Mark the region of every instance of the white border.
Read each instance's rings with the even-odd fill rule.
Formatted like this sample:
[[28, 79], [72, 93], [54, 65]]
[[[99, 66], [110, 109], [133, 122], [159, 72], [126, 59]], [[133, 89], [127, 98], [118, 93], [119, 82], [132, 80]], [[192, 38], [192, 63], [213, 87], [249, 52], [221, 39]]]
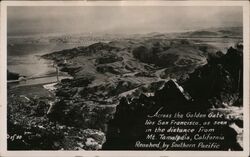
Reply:
[[[0, 116], [0, 125], [1, 123], [0, 132], [0, 156], [25, 156], [23, 157], [30, 156], [34, 157], [47, 156], [88, 156], [86, 157], [95, 156], [104, 156], [108, 157], [115, 156], [115, 157], [122, 156], [124, 157], [129, 156], [145, 157], [162, 156], [164, 157], [169, 156], [183, 156], [188, 157], [201, 156], [214, 157], [218, 156], [231, 157], [247, 157], [249, 154], [249, 70], [249, 24], [249, 1], [180, 1], [2, 1], [1, 4], [1, 32], [0, 61], [1, 64], [0, 69], [1, 74], [0, 77], [0, 101], [1, 101], [0, 105], [1, 109]], [[244, 133], [243, 137], [244, 147], [244, 151], [7, 151], [7, 138], [6, 140], [7, 130], [6, 126], [7, 120], [7, 116], [6, 112], [7, 108], [7, 87], [6, 83], [7, 55], [7, 45], [6, 41], [7, 37], [7, 6], [243, 6], [243, 25], [244, 23], [243, 32], [244, 54], [244, 91], [243, 100], [244, 104], [243, 108], [244, 112]]]

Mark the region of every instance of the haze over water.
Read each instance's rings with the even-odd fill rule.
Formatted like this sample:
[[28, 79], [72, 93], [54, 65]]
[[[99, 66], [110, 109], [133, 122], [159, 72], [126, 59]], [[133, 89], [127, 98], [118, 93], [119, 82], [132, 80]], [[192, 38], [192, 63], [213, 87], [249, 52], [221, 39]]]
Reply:
[[[91, 34], [94, 36], [97, 34], [103, 34], [105, 38], [105, 33], [114, 34], [139, 34], [155, 32], [165, 33], [194, 30], [215, 27], [237, 27], [242, 26], [242, 7], [188, 7], [146, 6], [142, 7], [138, 6], [127, 6], [123, 7], [115, 6], [100, 6], [58, 7], [51, 6], [43, 7], [39, 6], [31, 7], [18, 7], [12, 6], [7, 8], [8, 12], [7, 28], [8, 39], [14, 37], [14, 36], [20, 38], [30, 36], [40, 37], [53, 34], [61, 34], [82, 33]], [[25, 42], [17, 44], [8, 42], [8, 68], [11, 72], [15, 72], [27, 76], [37, 76], [44, 75], [55, 72], [55, 68], [47, 65], [47, 61], [38, 58], [37, 55], [48, 53], [78, 46], [73, 44], [60, 44], [48, 43], [44, 44], [36, 43], [27, 43]]]

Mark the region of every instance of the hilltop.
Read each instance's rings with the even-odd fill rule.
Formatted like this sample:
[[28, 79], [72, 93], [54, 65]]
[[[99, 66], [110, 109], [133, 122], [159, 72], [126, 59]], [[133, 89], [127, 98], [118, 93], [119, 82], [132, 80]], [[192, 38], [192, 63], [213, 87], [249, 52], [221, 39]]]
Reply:
[[[232, 114], [230, 107], [242, 107], [242, 44], [230, 49], [227, 42], [236, 44], [243, 39], [238, 28], [228, 29], [219, 29], [201, 30], [192, 32], [168, 34], [154, 32], [149, 34], [128, 36], [120, 39], [115, 36], [108, 41], [102, 42], [96, 42], [87, 46], [80, 46], [46, 54], [40, 57], [54, 61], [61, 71], [66, 72], [71, 75], [73, 79], [64, 79], [55, 86], [57, 90], [53, 91], [55, 99], [49, 98], [35, 98], [27, 101], [23, 98], [14, 99], [15, 94], [8, 95], [14, 100], [8, 104], [9, 113], [15, 113], [8, 122], [9, 128], [22, 127], [21, 132], [30, 131], [33, 135], [30, 141], [28, 134], [26, 143], [10, 143], [10, 146], [23, 146], [18, 149], [29, 149], [31, 142], [37, 150], [47, 140], [48, 145], [44, 145], [43, 149], [89, 149], [93, 150], [100, 149], [104, 143], [104, 149], [109, 149], [115, 142], [111, 140], [116, 136], [121, 143], [121, 149], [127, 149], [126, 141], [120, 141], [124, 138], [122, 134], [112, 132], [112, 128], [128, 133], [128, 136], [133, 137], [128, 130], [137, 129], [130, 126], [129, 122], [138, 117], [138, 121], [143, 120], [143, 114], [156, 107], [167, 105], [174, 108], [189, 105], [186, 109], [195, 108], [200, 109], [205, 112], [212, 109], [216, 109], [222, 112]], [[238, 118], [232, 120], [237, 126], [242, 127], [242, 119]], [[217, 43], [221, 43], [225, 51], [218, 47]], [[207, 41], [208, 35], [214, 42]], [[15, 129], [10, 129], [10, 133], [15, 133]], [[28, 119], [26, 123], [19, 119]], [[165, 105], [161, 102], [170, 102]], [[124, 127], [118, 124], [125, 123]], [[139, 129], [136, 134], [141, 134]], [[49, 141], [52, 136], [54, 141]], [[22, 105], [14, 105], [19, 103]], [[231, 146], [223, 148], [227, 149]]]

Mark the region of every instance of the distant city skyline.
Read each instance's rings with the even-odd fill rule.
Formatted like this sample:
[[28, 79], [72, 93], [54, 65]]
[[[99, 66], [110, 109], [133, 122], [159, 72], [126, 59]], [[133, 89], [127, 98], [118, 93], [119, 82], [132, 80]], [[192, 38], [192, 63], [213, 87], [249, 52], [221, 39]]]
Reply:
[[7, 10], [8, 17], [7, 21], [8, 25], [7, 31], [8, 35], [30, 35], [52, 33], [110, 33], [117, 34], [121, 33], [130, 34], [143, 33], [158, 32], [162, 33], [183, 31], [188, 30], [202, 29], [214, 27], [238, 27], [243, 25], [243, 14], [242, 7], [237, 7], [223, 6], [219, 7], [215, 6], [204, 6], [200, 7], [196, 6], [189, 6], [185, 7], [181, 6], [108, 6], [77, 6], [73, 7], [37, 6], [32, 6], [28, 7], [24, 6], [9, 6]]

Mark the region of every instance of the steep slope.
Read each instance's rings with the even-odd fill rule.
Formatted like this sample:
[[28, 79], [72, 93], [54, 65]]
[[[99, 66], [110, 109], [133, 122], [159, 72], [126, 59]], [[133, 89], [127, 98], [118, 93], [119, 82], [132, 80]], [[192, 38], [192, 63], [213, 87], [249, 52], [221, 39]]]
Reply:
[[[175, 80], [170, 80], [162, 86], [164, 87], [155, 91], [153, 95], [149, 96], [142, 94], [137, 98], [125, 98], [121, 99], [114, 117], [110, 122], [107, 137], [107, 142], [104, 144], [103, 149], [132, 150], [140, 150], [149, 149], [154, 150], [165, 149], [161, 147], [136, 147], [137, 143], [148, 143], [153, 140], [148, 139], [147, 132], [144, 131], [148, 129], [145, 121], [148, 119], [149, 115], [166, 115], [178, 113], [185, 114], [193, 112], [201, 114], [208, 114], [212, 112], [219, 112], [224, 115], [223, 120], [226, 121], [226, 125], [208, 125], [215, 130], [210, 134], [216, 136], [223, 134], [223, 141], [216, 138], [210, 141], [218, 143], [221, 146], [217, 148], [181, 147], [176, 147], [168, 148], [168, 150], [242, 150], [242, 132], [237, 131], [243, 127], [242, 114], [238, 113], [233, 116], [234, 112], [229, 110], [233, 106], [242, 106], [243, 79], [242, 70], [243, 69], [242, 62], [242, 48], [235, 49], [233, 48], [229, 48], [227, 54], [217, 58], [211, 58], [207, 65], [200, 67], [190, 74], [188, 79], [183, 82], [181, 87]], [[181, 126], [186, 129], [198, 129], [200, 125], [188, 126]], [[217, 118], [213, 119], [207, 117], [204, 121], [212, 121], [213, 124], [221, 119]], [[170, 139], [162, 139], [157, 141], [161, 141], [168, 144], [172, 144], [174, 142]], [[171, 123], [167, 125], [163, 125], [156, 123], [163, 129], [167, 129], [171, 127]], [[209, 142], [205, 139], [199, 139], [194, 142], [196, 143], [205, 142]], [[199, 122], [200, 118], [186, 119], [186, 120]], [[189, 133], [188, 136], [196, 136], [192, 133]], [[162, 121], [169, 120], [166, 118], [161, 118]], [[172, 120], [179, 120], [173, 117], [172, 116]], [[154, 132], [156, 135], [161, 133]], [[226, 110], [220, 109], [222, 108], [226, 108]], [[171, 132], [167, 135], [170, 136]]]
[[[82, 108], [82, 106], [109, 106], [114, 108], [119, 102], [120, 98], [124, 96], [139, 96], [140, 93], [151, 92], [151, 87], [157, 90], [161, 81], [165, 82], [170, 78], [178, 78], [192, 71], [196, 68], [205, 64], [208, 52], [200, 50], [198, 46], [193, 43], [183, 39], [180, 40], [176, 39], [141, 39], [139, 40], [128, 40], [116, 41], [108, 43], [98, 43], [85, 47], [80, 47], [68, 50], [60, 51], [45, 55], [43, 57], [54, 60], [61, 70], [67, 72], [73, 76], [73, 79], [62, 80], [62, 83], [58, 84], [58, 88], [56, 94], [61, 101], [56, 102], [50, 114], [56, 119], [68, 125], [74, 125], [80, 127], [88, 127], [85, 122], [86, 118], [82, 113], [86, 114], [84, 109], [77, 112], [79, 113], [67, 114], [64, 112], [73, 111], [69, 108]], [[89, 124], [92, 127], [105, 131], [106, 126], [99, 124], [101, 125]], [[104, 124], [108, 121], [110, 117], [106, 117], [99, 121], [105, 121]], [[166, 70], [172, 70], [171, 76], [166, 74]], [[71, 120], [75, 121], [73, 124]]]
[[[74, 77], [71, 79], [65, 79], [56, 85], [55, 100], [45, 100], [36, 106], [36, 100], [15, 99], [15, 95], [9, 95], [13, 101], [8, 101], [8, 113], [11, 117], [9, 123], [9, 133], [15, 134], [16, 129], [10, 128], [21, 128], [18, 133], [32, 132], [30, 135], [24, 135], [27, 140], [25, 146], [23, 142], [17, 143], [9, 141], [9, 144], [22, 150], [29, 149], [32, 143], [34, 147], [31, 149], [58, 149], [62, 148], [67, 150], [88, 149], [94, 150], [101, 149], [101, 145], [105, 142], [105, 138], [106, 132], [108, 140], [103, 149], [109, 149], [111, 145], [116, 143], [111, 141], [116, 139], [122, 144], [118, 147], [122, 149], [130, 148], [130, 143], [125, 144], [127, 136], [134, 141], [134, 137], [141, 134], [141, 124], [143, 117], [149, 111], [156, 111], [156, 107], [167, 106], [171, 107], [173, 111], [194, 108], [203, 112], [207, 112], [207, 108], [225, 106], [226, 108], [220, 108], [221, 113], [231, 112], [227, 105], [220, 105], [226, 103], [231, 107], [241, 106], [241, 98], [242, 94], [237, 95], [237, 91], [242, 88], [236, 88], [235, 80], [242, 80], [237, 76], [238, 69], [227, 63], [230, 61], [234, 62], [236, 58], [241, 59], [231, 48], [232, 56], [228, 55], [224, 56], [222, 52], [217, 53], [218, 49], [205, 43], [198, 43], [192, 40], [171, 38], [167, 35], [154, 33], [146, 35], [140, 35], [107, 43], [101, 42], [93, 44], [89, 46], [83, 46], [47, 54], [41, 57], [53, 60], [55, 66], [58, 66], [60, 70], [68, 73]], [[222, 82], [223, 86], [216, 86], [220, 83], [211, 84], [211, 79], [218, 74], [219, 78], [215, 80]], [[214, 93], [209, 95], [205, 91], [203, 95], [201, 88], [207, 88], [208, 85]], [[216, 70], [207, 79], [205, 74], [211, 71], [211, 67]], [[235, 119], [237, 126], [241, 126], [243, 119]], [[198, 100], [199, 95], [202, 96], [202, 100]], [[126, 123], [123, 127], [120, 123], [122, 122]], [[114, 127], [115, 133], [111, 131], [112, 127]], [[41, 146], [46, 141], [48, 145]], [[121, 130], [122, 134], [115, 132]], [[41, 98], [35, 98], [41, 101]], [[208, 61], [210, 65], [206, 65]], [[229, 102], [232, 99], [233, 103]]]

